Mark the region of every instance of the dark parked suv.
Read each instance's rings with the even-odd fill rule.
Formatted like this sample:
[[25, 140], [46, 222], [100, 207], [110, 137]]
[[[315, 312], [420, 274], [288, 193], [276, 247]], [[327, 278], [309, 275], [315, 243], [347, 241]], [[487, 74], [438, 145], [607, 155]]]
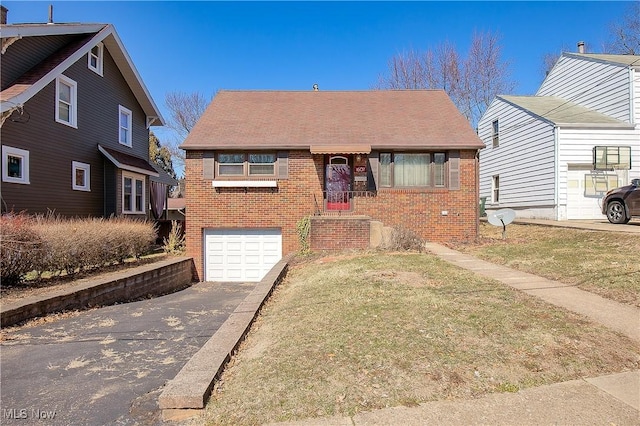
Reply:
[[640, 216], [640, 179], [633, 179], [630, 185], [617, 188], [609, 191], [605, 196], [602, 203], [602, 213], [605, 214], [610, 222], [616, 224], [625, 224], [629, 222], [632, 216]]

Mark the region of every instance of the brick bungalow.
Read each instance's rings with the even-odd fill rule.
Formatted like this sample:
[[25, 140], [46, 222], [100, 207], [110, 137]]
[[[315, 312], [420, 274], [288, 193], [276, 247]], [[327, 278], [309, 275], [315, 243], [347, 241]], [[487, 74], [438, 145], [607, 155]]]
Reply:
[[484, 146], [443, 90], [421, 90], [412, 91], [220, 91], [182, 145], [186, 153], [187, 251], [194, 258], [199, 279], [215, 281], [258, 281], [282, 256], [301, 249], [296, 225], [302, 218], [311, 216], [310, 247], [315, 250], [369, 247], [371, 221], [381, 222], [386, 226], [408, 228], [429, 241], [470, 240], [478, 234], [478, 151]]

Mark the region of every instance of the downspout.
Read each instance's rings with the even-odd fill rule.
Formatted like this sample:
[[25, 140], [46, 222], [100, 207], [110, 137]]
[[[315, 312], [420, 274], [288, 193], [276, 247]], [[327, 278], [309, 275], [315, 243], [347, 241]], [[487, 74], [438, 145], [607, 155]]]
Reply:
[[[629, 82], [630, 80], [629, 89], [629, 95], [630, 103], [629, 101], [630, 115], [630, 123], [636, 125], [640, 124], [635, 121], [635, 114], [636, 112], [634, 108], [634, 86], [635, 82], [634, 79], [634, 75], [636, 71], [633, 68], [629, 67]], [[640, 95], [640, 93], [637, 94]]]
[[480, 149], [476, 150], [475, 159], [474, 165], [476, 178], [475, 179], [475, 187], [476, 198], [475, 207], [475, 211], [476, 217], [475, 215], [476, 233], [476, 238], [479, 238], [480, 234], [479, 224], [480, 222], [480, 213], [479, 204], [480, 200], [479, 193], [479, 159]]
[[554, 124], [554, 192], [555, 216], [556, 221], [560, 220], [559, 190], [559, 133], [559, 127]]

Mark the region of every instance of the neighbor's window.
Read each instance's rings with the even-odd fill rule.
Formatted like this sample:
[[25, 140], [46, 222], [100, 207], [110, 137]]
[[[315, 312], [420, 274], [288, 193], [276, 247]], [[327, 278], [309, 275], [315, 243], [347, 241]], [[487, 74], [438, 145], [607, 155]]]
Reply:
[[2, 146], [2, 181], [8, 183], [29, 184], [29, 151], [8, 146]]
[[143, 214], [145, 211], [144, 207], [145, 193], [145, 178], [139, 175], [127, 174], [123, 174], [122, 188], [123, 200], [123, 213], [128, 214]]
[[101, 76], [103, 75], [103, 43], [99, 43], [92, 48], [88, 54], [88, 68], [95, 72]]
[[237, 176], [235, 177], [246, 176], [275, 176], [276, 153], [221, 153], [217, 155], [217, 176], [228, 177]]
[[400, 188], [423, 187], [446, 187], [446, 182], [445, 167], [446, 161], [446, 157], [445, 153], [381, 153], [379, 157], [379, 182], [381, 187], [396, 187]]
[[131, 147], [132, 145], [132, 111], [120, 105], [119, 108], [119, 143]]
[[499, 180], [499, 175], [494, 175], [492, 178], [492, 203], [498, 203], [499, 201], [499, 185], [500, 187]]
[[56, 105], [55, 109], [56, 119], [57, 122], [77, 128], [77, 83], [61, 74], [56, 80]]
[[493, 147], [495, 148], [499, 146], [499, 125], [498, 120], [494, 120], [492, 123], [492, 133]]
[[631, 146], [595, 146], [593, 149], [593, 164], [594, 170], [631, 170]]
[[72, 162], [72, 189], [82, 191], [90, 191], [90, 166], [89, 164], [73, 161]]

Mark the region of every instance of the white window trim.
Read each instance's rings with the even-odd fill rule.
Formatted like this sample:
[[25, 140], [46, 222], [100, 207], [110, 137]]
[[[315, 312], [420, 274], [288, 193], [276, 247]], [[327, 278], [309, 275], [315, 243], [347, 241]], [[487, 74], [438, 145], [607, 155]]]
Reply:
[[[499, 203], [500, 195], [500, 186], [499, 175], [494, 175], [492, 176], [491, 187], [491, 202], [494, 203]], [[496, 197], [496, 192], [498, 195], [498, 197]], [[498, 185], [495, 185], [497, 181]]]
[[[72, 189], [74, 190], [90, 192], [91, 191], [90, 186], [90, 165], [86, 163], [72, 161]], [[76, 185], [75, 176], [78, 169], [84, 170], [85, 174], [85, 185], [82, 186]]]
[[[132, 147], [133, 120], [132, 111], [121, 105], [119, 105], [118, 122], [118, 139], [119, 143], [125, 146]], [[121, 134], [121, 116], [123, 113], [129, 116], [129, 126], [127, 134], [127, 140], [123, 142], [120, 138]]]
[[104, 55], [103, 53], [104, 49], [104, 45], [100, 42], [94, 47], [98, 47], [98, 55], [96, 58], [96, 67], [92, 67], [91, 61], [92, 57], [95, 57], [92, 52], [93, 48], [88, 52], [88, 68], [96, 73], [101, 76], [103, 76], [103, 59]]
[[492, 121], [491, 127], [492, 131], [492, 148], [497, 148], [500, 146], [499, 137], [499, 119], [497, 119]]
[[[63, 75], [56, 78], [56, 87], [55, 110], [55, 116], [56, 122], [75, 128], [77, 128], [77, 82]], [[59, 118], [60, 87], [60, 83], [63, 83], [71, 87], [70, 94], [70, 113], [69, 122], [63, 120]]]
[[[122, 175], [122, 185], [121, 189], [122, 195], [122, 214], [146, 214], [146, 179], [144, 175], [135, 174], [131, 173], [123, 172]], [[132, 180], [132, 195], [131, 210], [125, 210], [125, 196], [124, 187], [125, 189], [124, 181], [126, 177]], [[135, 181], [137, 180], [141, 180], [143, 184], [142, 187], [142, 210], [139, 211], [135, 209], [137, 204], [135, 203], [137, 195]]]
[[[7, 183], [30, 184], [29, 173], [29, 151], [8, 146], [2, 146], [2, 181]], [[22, 157], [22, 178], [9, 177], [8, 173], [8, 156]]]

